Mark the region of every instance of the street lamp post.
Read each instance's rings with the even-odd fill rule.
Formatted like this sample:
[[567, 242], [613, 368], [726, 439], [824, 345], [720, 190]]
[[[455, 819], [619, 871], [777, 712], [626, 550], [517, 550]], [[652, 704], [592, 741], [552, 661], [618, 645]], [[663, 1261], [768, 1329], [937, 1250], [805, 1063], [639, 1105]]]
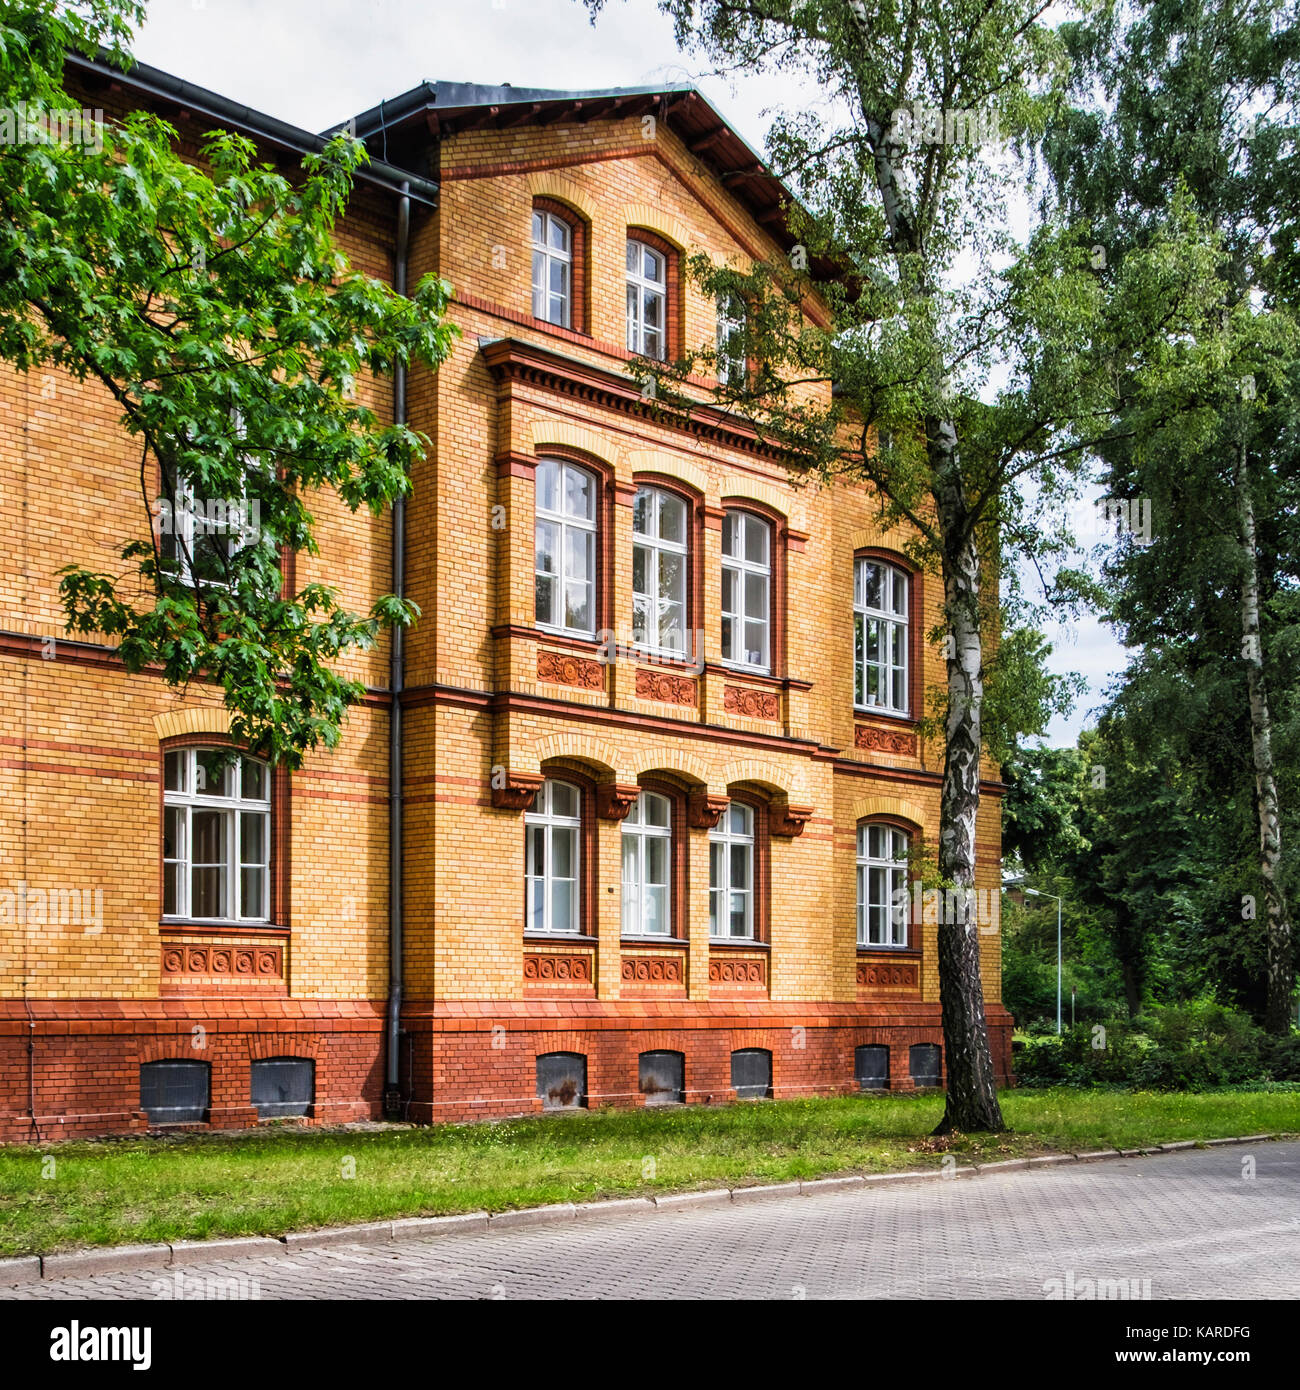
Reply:
[[1057, 1030], [1058, 1037], [1062, 1032], [1062, 943], [1061, 916], [1062, 900], [1060, 896], [1044, 893], [1026, 886], [1023, 891], [1028, 894], [1056, 899], [1057, 906], [1058, 967], [1057, 990]]

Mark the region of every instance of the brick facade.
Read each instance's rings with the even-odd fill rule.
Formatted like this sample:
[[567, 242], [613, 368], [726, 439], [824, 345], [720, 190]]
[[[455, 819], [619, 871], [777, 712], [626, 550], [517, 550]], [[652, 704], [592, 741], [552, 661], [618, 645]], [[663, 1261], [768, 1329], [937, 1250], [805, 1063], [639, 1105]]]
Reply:
[[[407, 591], [424, 613], [407, 640], [404, 704], [405, 997], [401, 1064], [405, 1111], [413, 1120], [456, 1120], [536, 1109], [536, 1057], [565, 1051], [586, 1057], [588, 1104], [639, 1104], [638, 1054], [681, 1052], [687, 1102], [730, 1099], [733, 1050], [770, 1051], [775, 1096], [854, 1091], [854, 1047], [887, 1044], [892, 1086], [909, 1089], [912, 1044], [941, 1044], [934, 923], [917, 924], [905, 951], [858, 950], [855, 931], [857, 825], [880, 819], [934, 844], [942, 753], [907, 720], [853, 710], [853, 558], [864, 553], [905, 562], [906, 533], [880, 531], [875, 501], [864, 488], [799, 486], [742, 423], [705, 409], [686, 426], [657, 419], [624, 369], [624, 248], [629, 229], [642, 229], [683, 259], [701, 250], [720, 260], [782, 254], [767, 222], [692, 150], [674, 122], [618, 114], [501, 121], [483, 109], [407, 150], [440, 186], [440, 208], [413, 214], [409, 277], [435, 271], [453, 283], [460, 341], [441, 371], [412, 373], [407, 418], [432, 441], [407, 508]], [[388, 644], [346, 663], [372, 693], [349, 717], [340, 747], [275, 780], [274, 916], [265, 926], [164, 922], [161, 911], [161, 758], [165, 749], [221, 742], [227, 722], [212, 691], [173, 692], [152, 674], [126, 675], [108, 646], [64, 640], [55, 572], [71, 560], [106, 568], [141, 517], [135, 459], [106, 392], [55, 373], [24, 377], [0, 370], [0, 465], [7, 564], [0, 582], [0, 835], [9, 891], [103, 893], [97, 921], [34, 922], [0, 914], [0, 1140], [53, 1135], [141, 1128], [139, 1065], [172, 1056], [211, 1064], [210, 1124], [254, 1124], [248, 1066], [271, 1055], [315, 1060], [315, 1120], [377, 1115], [382, 1095], [388, 932]], [[704, 634], [700, 666], [602, 660], [601, 644], [541, 630], [534, 613], [534, 473], [540, 457], [580, 463], [598, 485], [599, 626], [631, 630], [633, 502], [639, 484], [662, 485], [688, 502], [691, 623]], [[553, 775], [583, 787], [582, 876], [584, 938], [539, 939], [525, 931], [524, 820], [537, 785]], [[771, 671], [760, 676], [723, 665], [720, 644], [723, 516], [744, 509], [772, 527]], [[647, 785], [674, 805], [673, 939], [621, 940], [621, 810]], [[391, 585], [390, 522], [316, 497], [320, 555], [297, 557], [296, 582], [327, 581], [360, 610]], [[709, 940], [709, 822], [731, 798], [756, 810], [758, 941]], [[532, 206], [565, 207], [582, 223], [579, 332], [532, 319], [529, 223]], [[367, 186], [357, 190], [339, 237], [356, 266], [392, 279], [396, 201]], [[912, 714], [944, 671], [926, 635], [940, 619], [937, 578], [912, 571]], [[981, 933], [982, 969], [999, 1076], [1010, 1078], [1010, 1018], [1002, 1008], [996, 927]], [[979, 887], [995, 899], [999, 880], [999, 790], [992, 765], [979, 819]], [[686, 344], [712, 340], [715, 309], [678, 273], [673, 321]], [[391, 382], [360, 384], [377, 411], [392, 412]], [[186, 148], [202, 126], [175, 116]]]

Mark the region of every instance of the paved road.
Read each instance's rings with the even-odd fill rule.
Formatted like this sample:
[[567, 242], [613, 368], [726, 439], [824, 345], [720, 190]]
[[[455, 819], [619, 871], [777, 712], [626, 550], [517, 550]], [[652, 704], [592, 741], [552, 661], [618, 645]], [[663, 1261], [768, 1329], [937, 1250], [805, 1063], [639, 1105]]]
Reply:
[[[992, 1174], [970, 1179], [842, 1192], [458, 1235], [378, 1246], [348, 1245], [190, 1266], [176, 1272], [153, 1270], [46, 1282], [0, 1291], [0, 1299], [144, 1299], [175, 1296], [175, 1273], [183, 1273], [189, 1298], [209, 1279], [260, 1299], [801, 1298], [1044, 1298], [1051, 1292], [1084, 1297], [1088, 1280], [1127, 1280], [1133, 1296], [1175, 1298], [1293, 1299], [1300, 1295], [1300, 1143], [1266, 1143]], [[1254, 1177], [1243, 1175], [1253, 1157]]]

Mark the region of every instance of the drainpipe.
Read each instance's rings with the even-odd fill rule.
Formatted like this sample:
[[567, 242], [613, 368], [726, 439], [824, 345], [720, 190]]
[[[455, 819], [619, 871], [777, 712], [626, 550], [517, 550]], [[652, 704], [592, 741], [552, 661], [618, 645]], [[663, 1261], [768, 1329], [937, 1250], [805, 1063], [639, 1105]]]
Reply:
[[[392, 629], [389, 688], [391, 693], [389, 739], [389, 987], [386, 1022], [386, 1074], [383, 1101], [384, 1115], [389, 1118], [399, 1118], [403, 1110], [399, 1082], [399, 1041], [403, 983], [403, 733], [401, 696], [404, 686], [404, 627]], [[403, 181], [398, 209], [394, 288], [399, 295], [406, 295], [410, 213], [409, 183]], [[392, 509], [392, 583], [395, 596], [405, 597], [405, 497], [397, 498]], [[399, 361], [394, 372], [394, 424], [406, 424], [406, 368]]]

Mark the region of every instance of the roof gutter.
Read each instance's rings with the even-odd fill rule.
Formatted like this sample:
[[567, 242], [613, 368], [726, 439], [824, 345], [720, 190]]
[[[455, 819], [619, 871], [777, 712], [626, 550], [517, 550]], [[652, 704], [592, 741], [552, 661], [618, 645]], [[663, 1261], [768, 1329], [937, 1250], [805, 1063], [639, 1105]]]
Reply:
[[[321, 152], [328, 141], [323, 137], [270, 116], [138, 61], [129, 70], [123, 70], [102, 56], [94, 59], [69, 51], [64, 63], [83, 72], [122, 83], [151, 97], [176, 104], [223, 127], [232, 127], [264, 142], [299, 155]], [[355, 180], [436, 209], [438, 201], [438, 184], [382, 161], [372, 159], [354, 172]]]
[[[386, 1018], [386, 1072], [383, 1099], [384, 1116], [393, 1119], [401, 1117], [400, 1062], [400, 1022], [404, 983], [403, 770], [403, 720], [402, 697], [404, 683], [405, 629], [399, 625], [392, 628], [390, 658], [389, 771], [389, 988]], [[406, 295], [411, 202], [408, 186], [403, 182], [398, 208], [394, 287], [397, 294]], [[405, 496], [398, 496], [392, 508], [392, 587], [397, 598], [405, 597]], [[394, 373], [394, 424], [406, 424], [406, 367], [399, 360]]]

